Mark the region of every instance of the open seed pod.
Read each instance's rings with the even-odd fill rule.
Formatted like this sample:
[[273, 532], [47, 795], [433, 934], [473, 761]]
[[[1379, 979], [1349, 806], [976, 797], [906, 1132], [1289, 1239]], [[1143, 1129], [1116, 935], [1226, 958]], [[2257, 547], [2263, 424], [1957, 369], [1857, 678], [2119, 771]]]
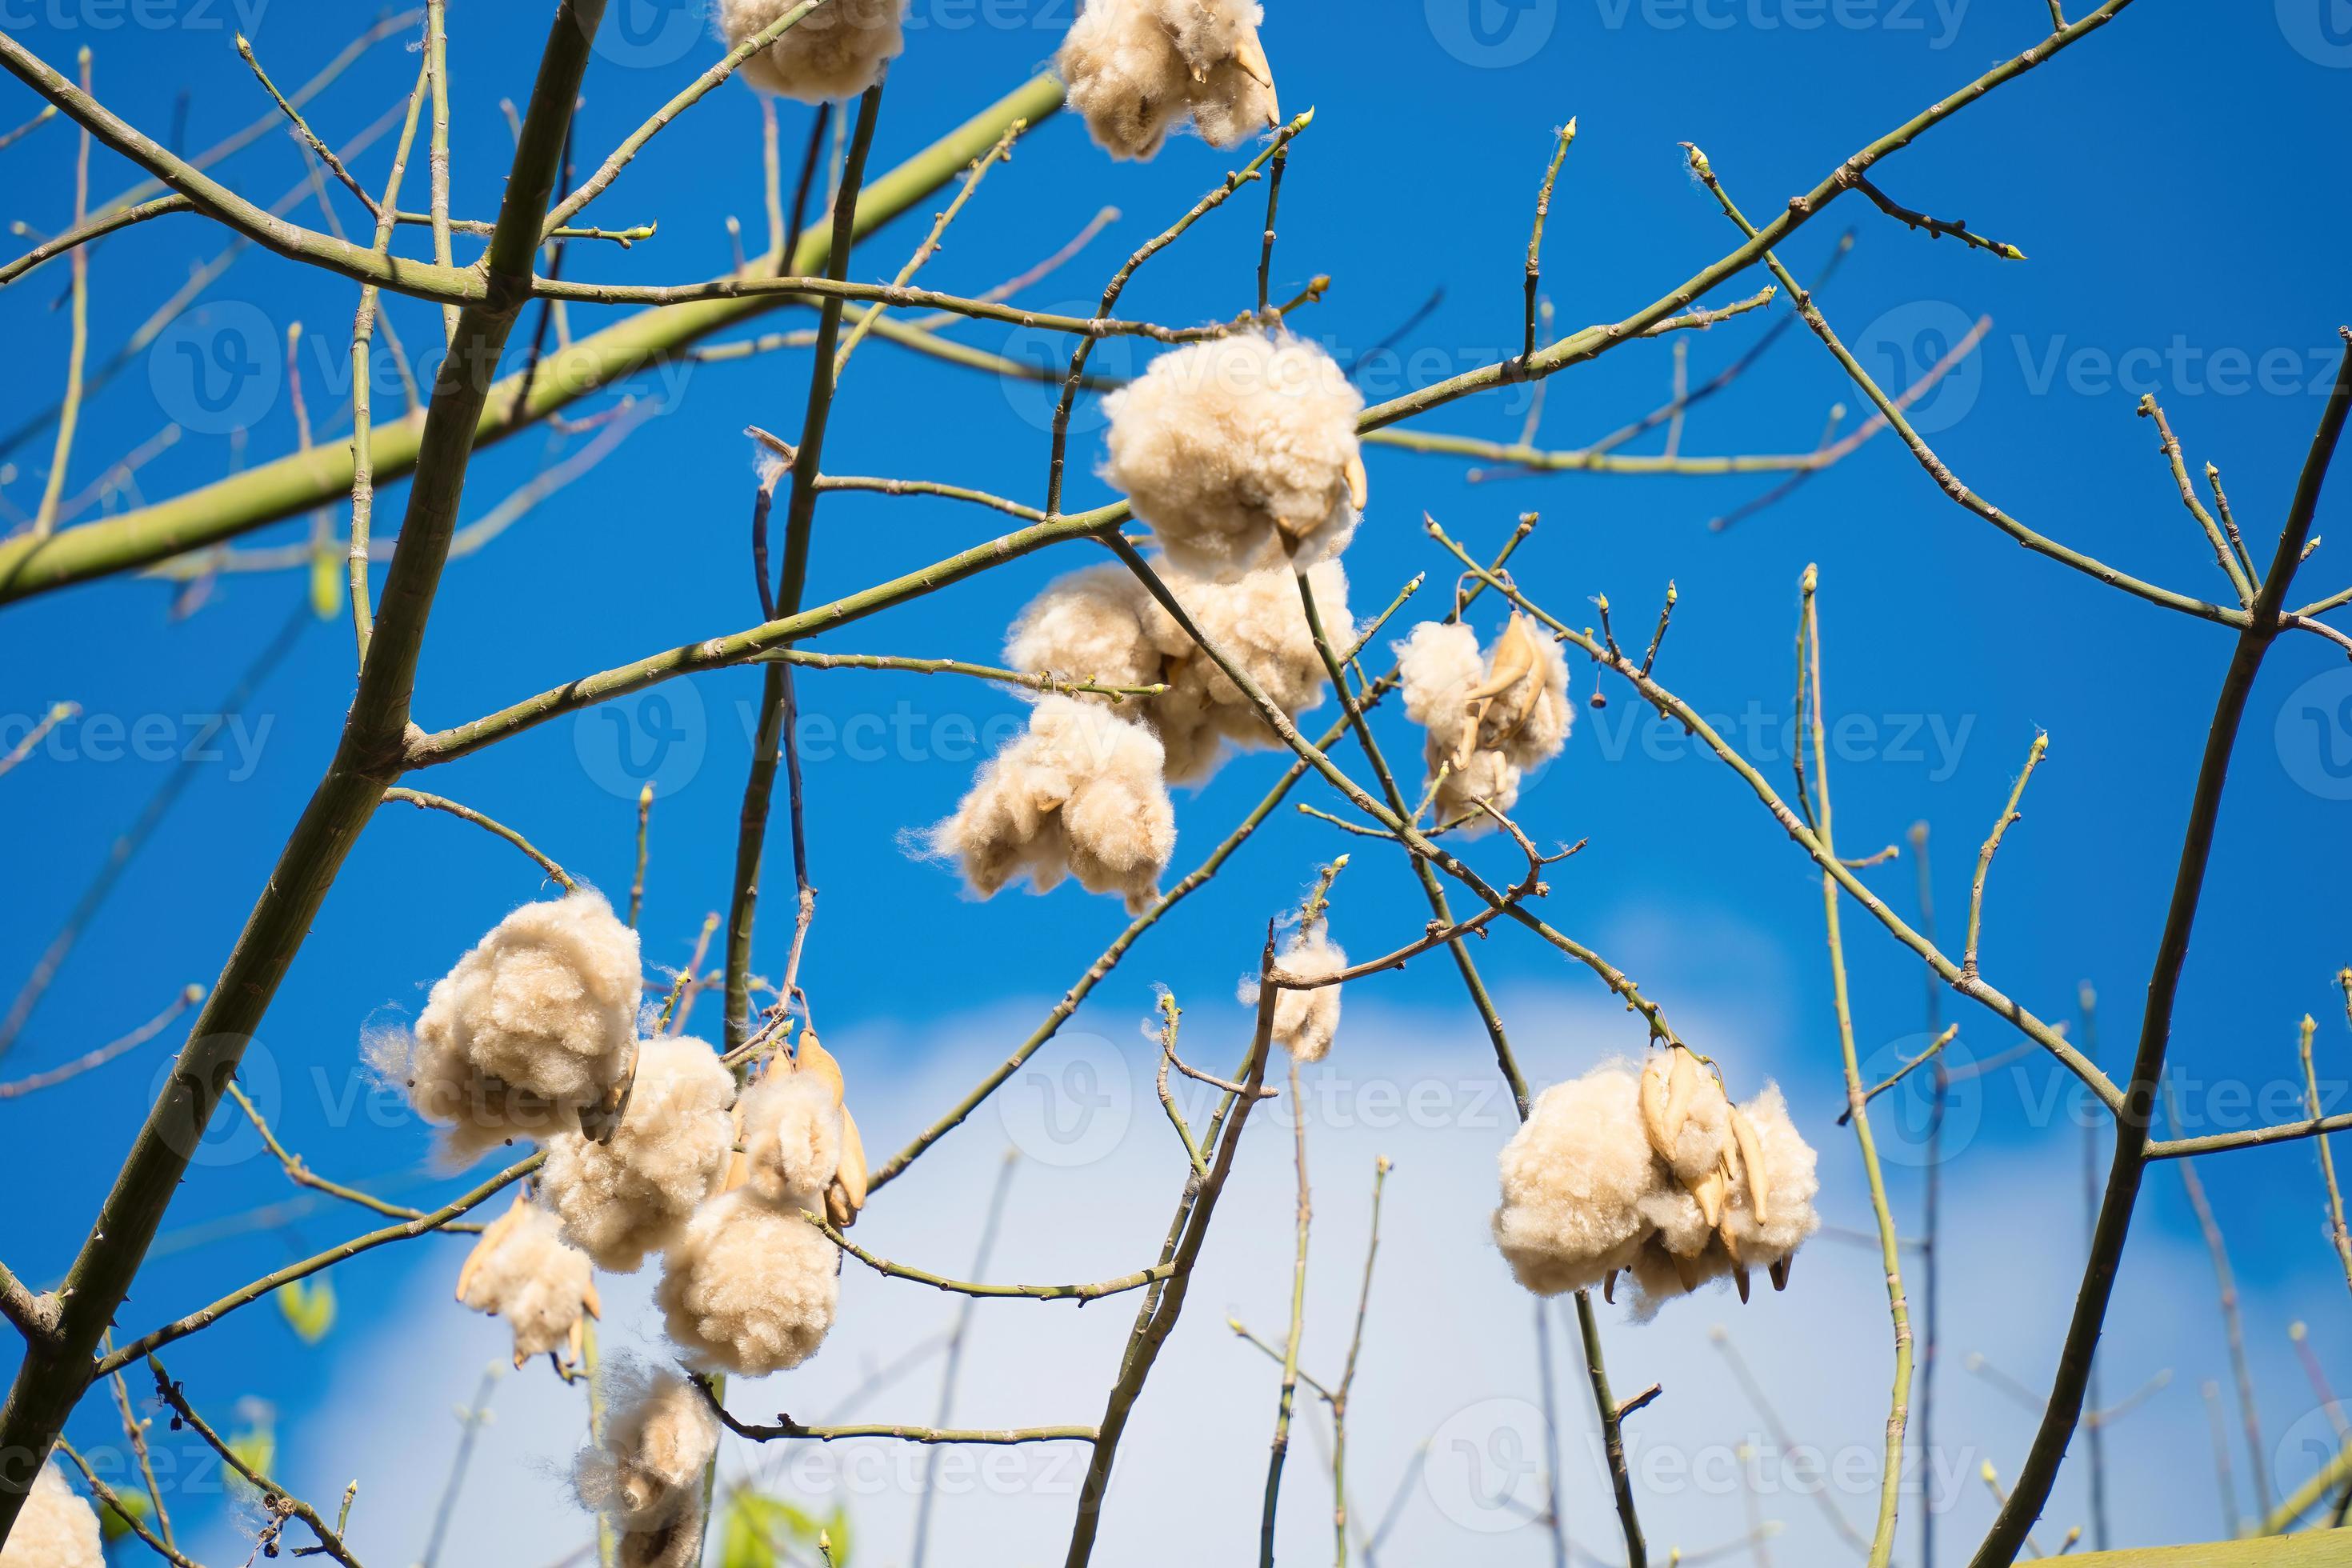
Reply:
[[1475, 750], [1495, 749], [1525, 726], [1545, 688], [1540, 668], [1541, 654], [1532, 625], [1523, 614], [1514, 611], [1493, 649], [1486, 678], [1465, 694], [1466, 719], [1454, 760], [1458, 769], [1466, 769]]
[[868, 1169], [861, 1136], [845, 1103], [845, 1079], [837, 1060], [824, 1049], [813, 1030], [804, 1029], [795, 1052], [795, 1071], [816, 1074], [830, 1089], [832, 1100], [842, 1112], [842, 1142], [839, 1169], [824, 1191], [826, 1213], [835, 1226], [845, 1229], [855, 1224], [867, 1195]]

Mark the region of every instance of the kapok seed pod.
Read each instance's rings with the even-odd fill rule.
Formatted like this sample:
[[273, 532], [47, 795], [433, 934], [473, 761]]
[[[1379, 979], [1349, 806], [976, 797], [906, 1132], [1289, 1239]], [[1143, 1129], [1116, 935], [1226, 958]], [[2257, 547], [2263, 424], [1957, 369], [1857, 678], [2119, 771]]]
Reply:
[[1751, 1286], [1749, 1271], [1745, 1268], [1735, 1264], [1733, 1271], [1733, 1278], [1740, 1300], [1744, 1306], [1749, 1301]]
[[1668, 1081], [1670, 1068], [1666, 1053], [1653, 1055], [1644, 1068], [1640, 1087], [1640, 1107], [1645, 1133], [1654, 1152], [1659, 1159], [1671, 1163], [1674, 1146], [1665, 1134], [1665, 1110], [1669, 1090]]
[[835, 1181], [844, 1190], [853, 1213], [863, 1210], [866, 1200], [868, 1189], [868, 1167], [860, 1132], [850, 1112], [845, 1105], [842, 1110], [843, 1136], [841, 1157]]
[[1751, 1122], [1738, 1107], [1734, 1105], [1729, 1111], [1730, 1127], [1745, 1173], [1751, 1213], [1756, 1223], [1760, 1226], [1769, 1223], [1770, 1215], [1769, 1203], [1770, 1174], [1764, 1157], [1761, 1142]]
[[1706, 1172], [1687, 1188], [1697, 1203], [1703, 1216], [1710, 1227], [1719, 1227], [1724, 1216], [1728, 1183], [1719, 1165]]
[[812, 1028], [803, 1027], [793, 1055], [794, 1071], [813, 1072], [827, 1084], [834, 1103], [837, 1106], [843, 1102], [845, 1089], [844, 1076], [836, 1059], [824, 1048]]
[[1668, 1256], [1673, 1268], [1685, 1292], [1695, 1291], [1703, 1281], [1696, 1259], [1686, 1258], [1678, 1254], [1669, 1252]]
[[836, 1229], [845, 1229], [855, 1224], [856, 1213], [849, 1205], [841, 1183], [837, 1180], [829, 1184], [824, 1195], [826, 1216]]
[[1793, 1254], [1782, 1257], [1769, 1266], [1769, 1273], [1776, 1291], [1784, 1291], [1787, 1288]]
[[1613, 1306], [1615, 1287], [1620, 1271], [1613, 1269], [1605, 1276], [1602, 1286], [1604, 1301]]
[[[1234, 45], [1234, 59], [1243, 71], [1265, 88], [1268, 93], [1267, 123], [1270, 129], [1279, 128], [1282, 122], [1275, 82], [1269, 60], [1254, 27], [1245, 27]], [[1193, 72], [1196, 80], [1205, 80], [1206, 72], [1196, 66]], [[1354, 503], [1361, 510], [1362, 501]], [[1357, 469], [1360, 473], [1360, 459]]]
[[1669, 1048], [1671, 1066], [1667, 1098], [1662, 1119], [1667, 1158], [1670, 1163], [1688, 1119], [1692, 1103], [1700, 1087], [1701, 1075], [1696, 1058], [1685, 1048], [1675, 1047]]

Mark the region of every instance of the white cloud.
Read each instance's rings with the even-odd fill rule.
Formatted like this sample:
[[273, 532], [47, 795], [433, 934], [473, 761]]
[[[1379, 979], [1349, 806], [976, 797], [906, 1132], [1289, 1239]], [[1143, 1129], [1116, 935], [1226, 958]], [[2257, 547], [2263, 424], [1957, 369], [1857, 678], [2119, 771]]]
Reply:
[[[1362, 1266], [1373, 1159], [1395, 1161], [1350, 1426], [1349, 1487], [1360, 1521], [1377, 1523], [1427, 1440], [1427, 1472], [1402, 1496], [1387, 1562], [1549, 1563], [1544, 1530], [1480, 1499], [1531, 1491], [1541, 1458], [1534, 1312], [1487, 1241], [1496, 1152], [1516, 1122], [1474, 1018], [1351, 1004], [1333, 1058], [1306, 1079], [1314, 1215], [1302, 1365], [1319, 1379], [1338, 1378]], [[1875, 1250], [1824, 1237], [1808, 1246], [1787, 1294], [1705, 1294], [1638, 1328], [1601, 1310], [1609, 1370], [1621, 1398], [1658, 1381], [1664, 1394], [1631, 1421], [1632, 1462], [1654, 1559], [1738, 1540], [1748, 1526], [1734, 1451], [1752, 1442], [1778, 1561], [1825, 1564], [1850, 1559], [1813, 1494], [1820, 1488], [1864, 1534], [1873, 1520], [1893, 1352]], [[1009, 1132], [1025, 1144], [989, 1279], [1048, 1283], [1118, 1276], [1154, 1261], [1181, 1187], [1185, 1160], [1152, 1091], [1153, 1048], [1139, 1031], [1113, 1040], [1074, 1028], [872, 1204], [856, 1236], [879, 1255], [955, 1277], [967, 1274]], [[1276, 1342], [1286, 1324], [1295, 1234], [1287, 1100], [1255, 1113], [1181, 1321], [1136, 1409], [1106, 1510], [1097, 1562], [1131, 1565], [1244, 1560], [1255, 1552], [1278, 1373], [1224, 1326], [1229, 1313]], [[2038, 1389], [2049, 1377], [2080, 1262], [2075, 1147], [2056, 1134], [2020, 1154], [1986, 1148], [1950, 1168], [1937, 1452], [1931, 1466], [1948, 1554], [1966, 1552], [1991, 1514], [1979, 1466], [2014, 1475], [2034, 1417], [1961, 1363], [1971, 1351]], [[413, 1277], [405, 1328], [348, 1349], [317, 1409], [285, 1434], [286, 1480], [318, 1499], [362, 1476], [354, 1544], [371, 1563], [417, 1562], [457, 1435], [453, 1415], [507, 1336], [449, 1300], [454, 1250]], [[905, 1565], [927, 1456], [938, 1464], [930, 1562], [949, 1568], [1059, 1563], [1084, 1463], [1076, 1446], [926, 1450], [895, 1443], [730, 1445], [728, 1465], [824, 1509], [847, 1502], [860, 1568]], [[2210, 1538], [2219, 1528], [2199, 1380], [2221, 1363], [2209, 1267], [2196, 1245], [2145, 1226], [2132, 1247], [2105, 1339], [2106, 1394], [2116, 1398], [2167, 1367], [2173, 1383], [2110, 1432], [2111, 1510], [2121, 1542]], [[562, 1479], [584, 1419], [584, 1396], [538, 1364], [503, 1379], [457, 1508], [443, 1568], [551, 1564], [591, 1534]], [[958, 1426], [1096, 1423], [1139, 1299], [1129, 1294], [1087, 1304], [980, 1301], [951, 1420]], [[938, 1415], [936, 1355], [858, 1394], [875, 1373], [950, 1325], [961, 1300], [849, 1263], [834, 1338], [808, 1367], [729, 1391], [740, 1416], [930, 1424]], [[950, 1030], [911, 1064], [902, 1042], [833, 1035], [877, 1164], [1033, 1026], [1035, 1013], [1007, 1007]], [[1569, 1533], [1603, 1561], [1622, 1561], [1570, 1312], [1551, 1319]], [[1538, 1080], [1639, 1042], [1639, 1025], [1582, 990], [1511, 997], [1521, 1056]], [[1303, 1391], [1281, 1501], [1282, 1558], [1308, 1563], [1331, 1550], [1326, 1415]], [[1823, 1153], [1825, 1212], [1855, 1226], [1869, 1213], [1851, 1137], [1814, 1107], [1799, 1112]], [[1183, 1054], [1204, 1071], [1227, 1071], [1246, 1037], [1241, 1010], [1221, 1001], [1187, 1010]], [[659, 1351], [649, 1270], [605, 1289], [607, 1349]], [[1708, 1335], [1723, 1323], [1796, 1439], [1822, 1455], [1780, 1456]], [[2250, 1293], [2249, 1321], [2267, 1326], [2329, 1309], [2324, 1275]], [[2264, 1353], [2275, 1444], [2313, 1401]], [[2052, 1549], [2084, 1514], [2079, 1462], [2063, 1478], [2040, 1539]], [[1916, 1558], [1917, 1496], [1906, 1496], [1898, 1557]], [[1209, 1091], [1186, 1082], [1178, 1100], [1200, 1129]]]

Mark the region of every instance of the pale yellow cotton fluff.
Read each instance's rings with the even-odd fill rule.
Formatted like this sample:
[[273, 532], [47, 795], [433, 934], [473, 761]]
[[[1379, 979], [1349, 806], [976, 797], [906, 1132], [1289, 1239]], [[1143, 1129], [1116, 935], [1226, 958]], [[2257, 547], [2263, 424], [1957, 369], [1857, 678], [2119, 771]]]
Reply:
[[1524, 1288], [1546, 1296], [1598, 1285], [1613, 1272], [1629, 1267], [1651, 1227], [1641, 1205], [1659, 1186], [1660, 1173], [1639, 1116], [1637, 1073], [1622, 1063], [1612, 1063], [1544, 1091], [1499, 1158], [1502, 1202], [1491, 1220], [1496, 1241]]
[[[755, 89], [813, 103], [852, 98], [876, 84], [887, 62], [904, 50], [902, 26], [907, 0], [826, 0], [767, 47], [748, 58], [737, 72]], [[718, 0], [717, 19], [721, 38], [733, 49], [781, 18], [801, 0]]]
[[541, 1172], [541, 1194], [561, 1223], [567, 1241], [584, 1249], [600, 1268], [618, 1274], [636, 1271], [648, 1253], [661, 1250], [723, 1175], [735, 1136], [728, 1108], [737, 1090], [733, 1076], [706, 1042], [680, 1037], [660, 1037], [641, 1042], [625, 1118], [609, 1143], [600, 1144], [579, 1132], [558, 1133], [547, 1140], [547, 1160]]
[[93, 1505], [78, 1494], [54, 1464], [45, 1464], [37, 1474], [0, 1555], [0, 1568], [105, 1568], [100, 1529]]
[[1751, 1268], [1769, 1268], [1785, 1260], [1821, 1226], [1814, 1202], [1819, 1191], [1817, 1153], [1797, 1131], [1780, 1087], [1769, 1083], [1761, 1093], [1738, 1108], [1756, 1141], [1766, 1177], [1761, 1184], [1763, 1218], [1757, 1217], [1759, 1186], [1744, 1155], [1741, 1180], [1734, 1185], [1728, 1226], [1743, 1264]]
[[[1164, 774], [1171, 782], [1197, 783], [1214, 772], [1228, 741], [1244, 747], [1278, 745], [1278, 737], [1233, 681], [1135, 576], [1121, 566], [1089, 567], [1052, 582], [1017, 618], [1005, 647], [1008, 663], [1024, 673], [1127, 686], [1165, 684], [1167, 692], [1119, 701], [1115, 711], [1148, 724], [1162, 743]], [[1320, 703], [1329, 682], [1310, 633], [1293, 570], [1285, 565], [1227, 581], [1194, 575], [1161, 560], [1153, 568], [1205, 638], [1237, 663], [1276, 706], [1294, 718]], [[1307, 573], [1325, 631], [1336, 652], [1343, 654], [1355, 641], [1346, 574], [1339, 562], [1327, 560]], [[1107, 706], [1109, 699], [1097, 695], [1085, 700]]]
[[[1307, 989], [1279, 988], [1273, 1017], [1273, 1039], [1302, 1065], [1324, 1059], [1332, 1046], [1340, 1019], [1342, 985], [1331, 984]], [[1329, 938], [1326, 925], [1318, 920], [1311, 930], [1295, 931], [1276, 956], [1276, 968], [1297, 979], [1315, 979], [1337, 973], [1349, 967], [1345, 952]], [[1260, 998], [1260, 984], [1255, 974], [1243, 979], [1237, 999], [1246, 1005], [1255, 1005]]]
[[823, 1195], [841, 1165], [844, 1134], [839, 1087], [817, 1074], [793, 1070], [789, 1064], [780, 1063], [746, 1093], [742, 1104], [742, 1137], [751, 1187], [769, 1203], [786, 1209], [824, 1212]]
[[641, 984], [637, 934], [616, 919], [602, 895], [583, 888], [558, 900], [526, 904], [503, 919], [433, 987], [411, 1037], [381, 1036], [370, 1047], [380, 1071], [404, 1083], [420, 1115], [444, 1128], [447, 1152], [467, 1160], [513, 1138], [537, 1139], [578, 1124], [579, 1111], [598, 1103], [619, 1083], [635, 1047]]
[[677, 1373], [623, 1361], [608, 1363], [602, 1373], [608, 1411], [601, 1443], [583, 1450], [576, 1458], [572, 1479], [581, 1502], [625, 1533], [648, 1537], [639, 1543], [640, 1562], [653, 1562], [664, 1527], [698, 1520], [703, 1471], [717, 1450], [720, 1425], [702, 1392]]
[[1508, 813], [1517, 797], [1525, 771], [1547, 762], [1562, 751], [1573, 722], [1566, 662], [1556, 640], [1541, 633], [1531, 619], [1515, 611], [1491, 647], [1482, 655], [1474, 631], [1460, 623], [1422, 623], [1396, 646], [1407, 713], [1425, 730], [1424, 758], [1432, 779], [1442, 777], [1436, 795], [1436, 821], [1474, 836], [1496, 826], [1479, 804]]
[[1182, 570], [1222, 579], [1275, 565], [1304, 567], [1344, 551], [1365, 501], [1365, 478], [1356, 428], [1363, 399], [1321, 346], [1287, 333], [1250, 331], [1188, 344], [1157, 356], [1139, 377], [1103, 400], [1109, 419], [1103, 477], [1129, 497], [1136, 516], [1150, 524], [1163, 552]]
[[1024, 875], [1042, 892], [1072, 875], [1089, 891], [1122, 893], [1132, 913], [1150, 904], [1176, 843], [1174, 816], [1162, 774], [1165, 752], [1150, 730], [1106, 709], [1065, 696], [1048, 694], [1033, 708], [1026, 728], [985, 765], [955, 813], [925, 836], [931, 853], [957, 858], [972, 888], [984, 898]]
[[1271, 70], [1255, 30], [1264, 17], [1258, 6], [1232, 0], [1088, 0], [1056, 54], [1056, 68], [1066, 85], [1069, 104], [1080, 112], [1096, 142], [1118, 159], [1149, 159], [1171, 132], [1190, 118], [1211, 144], [1223, 149], [1280, 122]]
[[749, 1186], [720, 1194], [703, 1204], [665, 1255], [665, 1273], [657, 1292], [668, 1336], [692, 1366], [756, 1377], [799, 1365], [816, 1352], [832, 1326], [837, 1303], [839, 1251], [799, 1210], [772, 1205]]
[[1144, 686], [1160, 682], [1166, 655], [1148, 627], [1156, 608], [1140, 581], [1123, 564], [1107, 562], [1055, 578], [1021, 611], [1008, 635], [1004, 651], [1009, 665], [1024, 673], [1069, 681], [1120, 686]]
[[460, 1270], [456, 1297], [466, 1307], [505, 1319], [512, 1333], [514, 1363], [519, 1367], [533, 1356], [568, 1349], [577, 1357], [583, 1321], [599, 1311], [589, 1257], [563, 1242], [554, 1217], [528, 1199], [519, 1199], [500, 1217], [489, 1223]]

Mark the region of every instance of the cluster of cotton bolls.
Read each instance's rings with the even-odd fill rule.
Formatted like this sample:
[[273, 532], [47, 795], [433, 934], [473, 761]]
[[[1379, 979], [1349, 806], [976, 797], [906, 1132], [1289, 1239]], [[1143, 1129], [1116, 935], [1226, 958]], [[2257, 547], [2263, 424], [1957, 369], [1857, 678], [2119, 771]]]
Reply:
[[[665, 1260], [656, 1296], [669, 1337], [691, 1367], [755, 1376], [800, 1364], [818, 1351], [835, 1319], [840, 1251], [806, 1214], [851, 1226], [867, 1197], [867, 1164], [838, 1065], [809, 1029], [740, 1097], [733, 1070], [706, 1042], [667, 1034], [639, 1039], [639, 944], [599, 894], [581, 889], [510, 912], [433, 988], [413, 1035], [372, 1041], [380, 1066], [395, 1071], [454, 1152], [470, 1156], [518, 1135], [539, 1139], [546, 1154], [531, 1190], [487, 1227], [458, 1275], [458, 1300], [508, 1321], [517, 1367], [541, 1352], [577, 1363], [599, 1306], [593, 1270], [634, 1271], [656, 1251]], [[717, 1444], [717, 1426], [703, 1394], [672, 1374], [625, 1373], [604, 1443], [578, 1463], [582, 1499], [608, 1516], [622, 1538], [619, 1561], [632, 1568], [681, 1568], [698, 1560], [701, 1473]]]
[[1435, 789], [1435, 818], [1441, 826], [1458, 824], [1465, 834], [1485, 832], [1495, 825], [1481, 806], [1506, 814], [1516, 805], [1524, 772], [1555, 757], [1563, 749], [1572, 722], [1565, 658], [1556, 642], [1541, 635], [1528, 616], [1515, 611], [1489, 650], [1482, 656], [1475, 630], [1458, 622], [1422, 622], [1396, 647], [1407, 714], [1425, 730], [1424, 757]]
[[1055, 56], [1070, 104], [1080, 112], [1096, 142], [1117, 159], [1150, 159], [1171, 132], [1189, 119], [1211, 145], [1229, 148], [1254, 132], [1279, 125], [1280, 116], [1272, 72], [1256, 32], [1263, 10], [1247, 0], [1087, 0]]
[[527, 1197], [518, 1197], [509, 1210], [488, 1226], [461, 1268], [455, 1295], [464, 1306], [507, 1320], [513, 1337], [513, 1363], [519, 1370], [532, 1356], [567, 1351], [570, 1363], [581, 1363], [586, 1320], [602, 1315], [588, 1256], [563, 1242], [555, 1219]]
[[1126, 496], [1171, 562], [1190, 572], [1223, 579], [1275, 565], [1300, 569], [1344, 551], [1369, 496], [1356, 425], [1363, 398], [1321, 346], [1284, 331], [1248, 331], [1204, 340], [1157, 356], [1139, 377], [1104, 399], [1108, 423], [1104, 477]]
[[412, 1034], [394, 1032], [375, 1036], [369, 1049], [380, 1072], [404, 1086], [422, 1117], [444, 1129], [445, 1151], [464, 1163], [517, 1137], [539, 1138], [578, 1123], [582, 1114], [615, 1104], [635, 1051], [642, 984], [638, 935], [614, 917], [604, 896], [583, 888], [559, 900], [526, 904], [501, 920], [431, 991]]
[[667, 1247], [657, 1298], [669, 1336], [694, 1366], [754, 1377], [799, 1365], [815, 1353], [834, 1323], [840, 1251], [804, 1215], [829, 1215], [837, 1226], [853, 1223], [866, 1196], [866, 1167], [861, 1142], [845, 1107], [840, 1069], [810, 1032], [803, 1031], [794, 1060], [779, 1059], [743, 1097], [738, 1108], [743, 1148], [719, 1193], [699, 1205]]
[[1766, 1268], [1777, 1289], [1785, 1288], [1792, 1253], [1818, 1228], [1816, 1154], [1797, 1131], [1777, 1085], [1737, 1107], [1688, 1049], [1673, 1046], [1653, 1057], [1644, 1069], [1613, 1062], [1545, 1091], [1500, 1157], [1502, 1202], [1492, 1221], [1497, 1245], [1523, 1287], [1545, 1296], [1601, 1285], [1613, 1301], [1616, 1275], [1630, 1270], [1637, 1286], [1636, 1318], [1651, 1317], [1664, 1301], [1728, 1276], [1747, 1300], [1750, 1269]]
[[99, 1518], [90, 1503], [75, 1491], [53, 1462], [40, 1468], [0, 1555], [0, 1568], [106, 1568]]
[[[789, 27], [777, 40], [746, 58], [739, 72], [754, 89], [813, 103], [853, 98], [875, 85], [887, 62], [902, 52], [905, 0], [829, 0]], [[800, 0], [720, 0], [716, 12], [719, 32], [730, 49], [740, 47], [796, 7]]]
[[583, 1505], [605, 1517], [619, 1538], [616, 1563], [623, 1568], [688, 1568], [701, 1562], [703, 1541], [703, 1474], [716, 1452], [720, 1428], [704, 1394], [674, 1373], [622, 1363], [607, 1372], [605, 1390], [610, 1410], [600, 1442], [581, 1454], [574, 1465], [574, 1487]]
[[1167, 689], [1118, 700], [1056, 690], [1037, 700], [1025, 730], [985, 766], [955, 813], [921, 837], [928, 852], [957, 862], [983, 898], [1024, 876], [1042, 892], [1074, 876], [1088, 891], [1121, 893], [1134, 913], [1154, 900], [1176, 838], [1166, 783], [1205, 780], [1229, 743], [1260, 747], [1279, 740], [1251, 700], [1182, 622], [1234, 660], [1273, 704], [1293, 717], [1318, 703], [1328, 679], [1297, 586], [1305, 572], [1327, 637], [1341, 649], [1355, 640], [1339, 555], [1354, 532], [1366, 488], [1354, 421], [1362, 401], [1321, 348], [1288, 336], [1249, 332], [1189, 346], [1160, 357], [1140, 379], [1110, 398], [1106, 475], [1152, 528], [1162, 556], [1151, 563], [1183, 620], [1123, 566], [1093, 567], [1058, 579], [1024, 610], [1010, 633], [1005, 657], [1020, 672], [1055, 681]]

